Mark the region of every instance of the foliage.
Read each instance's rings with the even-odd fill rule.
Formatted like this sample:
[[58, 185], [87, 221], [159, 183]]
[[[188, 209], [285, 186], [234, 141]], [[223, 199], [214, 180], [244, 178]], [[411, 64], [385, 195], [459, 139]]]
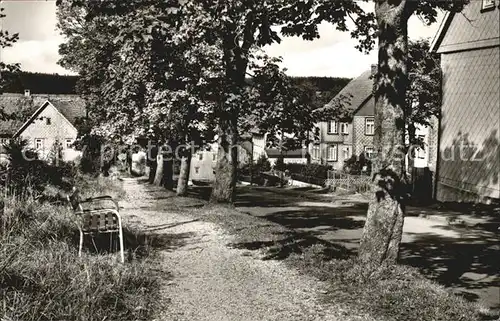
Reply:
[[[311, 98], [311, 105], [313, 110], [317, 110], [332, 102], [332, 101], [343, 88], [348, 84], [351, 79], [347, 78], [319, 77], [292, 77], [292, 81], [296, 87], [302, 88], [302, 90], [309, 91]], [[343, 106], [333, 106], [333, 109], [339, 114], [346, 108]], [[342, 116], [333, 115], [333, 119], [342, 118]]]
[[[147, 137], [162, 142], [169, 140], [184, 142], [187, 136], [189, 141], [194, 138], [191, 131], [201, 125], [196, 120], [199, 105], [204, 106], [197, 95], [206, 86], [200, 82], [200, 74], [209, 70], [200, 70], [203, 61], [195, 62], [196, 54], [192, 54], [189, 61], [184, 58], [183, 47], [173, 40], [176, 31], [175, 20], [179, 16], [173, 12], [169, 12], [163, 3], [158, 2], [153, 6], [147, 6], [125, 12], [121, 15], [105, 15], [94, 14], [91, 19], [84, 19], [93, 13], [93, 4], [83, 4], [79, 7], [64, 2], [58, 9], [59, 26], [69, 41], [60, 47], [63, 59], [59, 62], [64, 66], [79, 71], [82, 75], [79, 84], [79, 92], [86, 95], [91, 116], [100, 121], [93, 126], [94, 133], [116, 141], [136, 137]], [[80, 39], [101, 44], [101, 46], [85, 46]], [[110, 24], [112, 28], [102, 28], [102, 24]]]
[[328, 165], [316, 164], [317, 163], [305, 164], [290, 163], [284, 165], [284, 169], [288, 170], [292, 174], [297, 174], [302, 176], [318, 178], [319, 179], [328, 179], [328, 172], [332, 167]]
[[52, 165], [58, 166], [61, 160], [62, 161], [63, 159], [63, 148], [62, 144], [57, 138], [51, 147], [51, 148], [47, 157], [48, 162], [51, 166]]
[[[344, 163], [344, 171], [348, 173], [348, 174], [359, 175], [363, 173], [365, 173], [369, 175], [371, 174], [372, 166], [371, 160], [367, 158], [366, 157], [362, 152], [359, 156], [353, 155], [347, 160]], [[366, 171], [362, 170], [366, 167]]]
[[94, 174], [99, 173], [100, 167], [100, 153], [101, 147], [104, 143], [101, 137], [90, 134], [90, 128], [86, 127], [82, 122], [78, 128], [78, 138], [75, 142], [75, 148], [82, 151], [82, 155], [79, 164], [80, 169], [83, 173], [90, 174]]
[[409, 84], [406, 99], [406, 109], [405, 113], [410, 145], [421, 145], [421, 143], [415, 135], [415, 124], [431, 127], [433, 125], [431, 121], [433, 117], [439, 118], [441, 105], [441, 79], [440, 54], [430, 52], [430, 44], [428, 40], [409, 41], [408, 63], [409, 77]]
[[299, 85], [306, 84], [306, 86], [310, 86], [314, 87], [317, 92], [322, 93], [326, 93], [332, 98], [325, 98], [324, 103], [320, 105], [322, 106], [325, 104], [340, 92], [352, 79], [348, 78], [330, 77], [325, 77], [309, 76], [305, 77], [297, 76], [293, 76], [292, 80], [294, 84]]
[[284, 156], [283, 155], [279, 155], [276, 160], [276, 163], [275, 163], [273, 168], [281, 171], [285, 170]]
[[[11, 80], [9, 76], [15, 75], [15, 74], [19, 69], [19, 64], [7, 64], [2, 61], [0, 64], [0, 75], [3, 75], [0, 78], [0, 93], [4, 91], [4, 86]], [[0, 31], [0, 49], [11, 47], [19, 38], [18, 33], [11, 34], [9, 31], [2, 28]], [[4, 10], [4, 8], [0, 8], [0, 20], [5, 17]], [[7, 77], [3, 78], [4, 75], [7, 75]], [[1, 0], [0, 3], [1, 5]]]
[[76, 94], [76, 84], [78, 80], [79, 76], [67, 75], [51, 74], [21, 71], [16, 74], [11, 74], [7, 73], [7, 75], [11, 80], [4, 88], [4, 92], [15, 93], [24, 93], [24, 89], [29, 89], [31, 94]]
[[[188, 1], [182, 3], [151, 1], [146, 5], [140, 2], [123, 3], [114, 1], [91, 3], [76, 1], [60, 1], [59, 26], [70, 40], [61, 48], [62, 64], [83, 71], [82, 82], [93, 101], [90, 105], [95, 107], [94, 113], [103, 123], [103, 136], [118, 137], [137, 129], [139, 135], [151, 134], [160, 139], [166, 136], [180, 141], [196, 132], [218, 128], [220, 140], [227, 136], [222, 134], [229, 130], [237, 137], [236, 126], [243, 130], [252, 126], [279, 133], [285, 132], [293, 134], [288, 143], [296, 143], [305, 139], [314, 123], [311, 111], [313, 107], [311, 92], [294, 86], [290, 80], [277, 66], [278, 60], [266, 57], [259, 51], [262, 46], [279, 40], [278, 34], [270, 27], [288, 22], [295, 14], [312, 25], [305, 32], [297, 30], [291, 25], [283, 27], [283, 32], [290, 35], [306, 33], [305, 38], [314, 38], [316, 24], [308, 7], [299, 9], [280, 2], [269, 4], [238, 2], [232, 3], [220, 2]], [[357, 5], [347, 6], [349, 12], [363, 14]], [[252, 74], [252, 86], [246, 87], [245, 73]], [[96, 27], [104, 22], [109, 28]], [[103, 44], [89, 47], [84, 43]], [[102, 35], [97, 33], [104, 31], [110, 31]], [[200, 135], [211, 137], [211, 133]]]
[[53, 165], [39, 159], [36, 151], [27, 148], [27, 141], [13, 139], [5, 147], [6, 153], [9, 160], [9, 165], [7, 169], [8, 176], [6, 186], [8, 194], [15, 195], [24, 199], [32, 197], [37, 198], [42, 196], [47, 185], [49, 184], [68, 191], [72, 185], [75, 171], [72, 165], [61, 161], [59, 164]]
[[257, 160], [255, 164], [255, 171], [258, 172], [266, 172], [270, 170], [271, 170], [271, 165], [265, 154], [262, 154]]
[[[291, 136], [283, 143], [292, 145], [308, 137], [315, 117], [339, 118], [343, 114], [337, 105], [331, 116], [311, 113], [313, 94], [303, 86], [298, 90], [277, 66], [278, 60], [269, 58], [262, 54], [261, 47], [281, 41], [281, 36], [298, 36], [311, 40], [319, 37], [317, 25], [325, 21], [333, 24], [337, 30], [349, 31], [347, 21], [354, 21], [351, 36], [359, 40], [358, 49], [368, 51], [374, 46], [377, 27], [376, 14], [364, 12], [357, 1], [302, 0], [265, 2], [251, 1], [211, 1], [193, 0], [180, 2], [174, 1], [110, 1], [88, 2], [77, 0], [57, 0], [61, 8], [59, 18], [61, 28], [70, 41], [60, 49], [63, 56], [62, 63], [82, 71], [89, 97], [93, 97], [97, 118], [104, 119], [105, 133], [116, 133], [114, 137], [120, 137], [120, 132], [131, 128], [130, 123], [137, 124], [140, 131], [165, 133], [184, 139], [187, 123], [218, 130], [221, 147], [237, 141], [238, 132], [249, 127], [260, 127], [273, 132], [269, 137], [272, 144], [286, 133]], [[376, 8], [393, 8], [407, 20], [414, 12], [430, 24], [436, 20], [436, 8], [460, 11], [464, 1], [402, 1], [396, 3], [381, 1]], [[230, 162], [216, 167], [221, 171], [215, 178], [234, 185], [233, 175], [237, 165]], [[216, 183], [214, 191], [233, 190], [235, 186], [223, 186]], [[248, 89], [245, 80], [248, 72], [252, 77], [252, 88]], [[177, 89], [170, 80], [179, 80], [182, 84]], [[225, 162], [232, 157], [218, 157], [218, 162]], [[394, 83], [405, 77], [394, 76]], [[196, 115], [201, 112], [201, 121]]]
[[239, 171], [239, 175], [246, 176], [247, 179], [249, 179], [249, 176], [252, 175], [252, 182], [261, 185], [264, 183], [264, 177], [260, 174], [271, 171], [271, 165], [265, 154], [262, 154], [257, 160], [254, 164], [245, 164]]
[[[5, 86], [9, 84], [13, 79], [13, 78], [19, 70], [19, 64], [7, 64], [0, 60], [0, 94], [5, 91]], [[11, 47], [19, 38], [18, 33], [10, 34], [9, 31], [2, 29], [0, 31], [0, 52], [5, 48]], [[0, 120], [8, 119], [8, 115], [5, 114], [3, 108], [0, 111]], [[4, 8], [0, 8], [0, 22], [1, 24], [1, 19], [5, 17], [4, 10]], [[1, 0], [0, 1], [1, 6]]]

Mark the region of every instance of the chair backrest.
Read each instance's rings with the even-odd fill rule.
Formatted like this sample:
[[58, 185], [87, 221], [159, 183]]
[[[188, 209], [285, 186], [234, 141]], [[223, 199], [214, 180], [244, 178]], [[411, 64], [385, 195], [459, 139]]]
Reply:
[[120, 227], [120, 219], [119, 215], [117, 211], [113, 210], [105, 209], [107, 210], [84, 211], [82, 214], [81, 228], [83, 232], [100, 232], [102, 233], [118, 231]]

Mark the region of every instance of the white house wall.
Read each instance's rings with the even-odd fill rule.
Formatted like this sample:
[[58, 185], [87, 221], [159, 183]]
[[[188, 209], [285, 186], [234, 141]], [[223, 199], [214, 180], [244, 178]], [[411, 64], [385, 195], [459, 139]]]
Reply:
[[[71, 148], [66, 148], [66, 140], [68, 139], [74, 142], [78, 134], [77, 130], [53, 105], [49, 103], [36, 118], [36, 119], [21, 132], [19, 136], [28, 141], [28, 146], [35, 149], [35, 139], [43, 139], [43, 148], [39, 151], [39, 155], [43, 158], [47, 156], [57, 140], [63, 145], [63, 160], [68, 161], [73, 160], [81, 154], [81, 153]], [[50, 124], [47, 124], [46, 118], [50, 118]]]

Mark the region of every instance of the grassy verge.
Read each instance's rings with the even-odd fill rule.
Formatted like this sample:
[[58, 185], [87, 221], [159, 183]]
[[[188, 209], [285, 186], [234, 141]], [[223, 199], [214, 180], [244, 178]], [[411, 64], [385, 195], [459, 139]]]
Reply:
[[[0, 219], [0, 320], [36, 320], [150, 320], [157, 304], [160, 272], [150, 251], [143, 251], [140, 260], [131, 255], [125, 264], [118, 263], [116, 253], [95, 255], [91, 253], [84, 253], [80, 259], [77, 253], [77, 242], [78, 236], [73, 214], [63, 205], [42, 204], [32, 199], [20, 201], [13, 198], [5, 198], [5, 211]], [[115, 197], [123, 195], [121, 188], [113, 181], [106, 179], [93, 180], [88, 177], [79, 177], [76, 184], [81, 189], [84, 196], [110, 194]], [[129, 247], [134, 252], [140, 245], [141, 237], [129, 231]]]
[[[218, 224], [235, 237], [233, 246], [241, 249], [262, 251], [265, 259], [278, 259], [295, 269], [326, 282], [329, 289], [324, 299], [338, 304], [345, 313], [345, 320], [359, 320], [360, 316], [367, 315], [376, 320], [391, 321], [412, 321], [429, 320], [452, 321], [473, 321], [485, 319], [480, 307], [452, 294], [439, 284], [427, 279], [415, 269], [405, 266], [374, 268], [367, 267], [358, 263], [353, 253], [339, 246], [319, 239], [306, 233], [298, 233], [272, 222], [243, 213], [231, 208], [207, 205], [203, 208], [189, 211], [190, 215]], [[173, 199], [171, 206], [176, 206]]]
[[75, 180], [75, 185], [81, 192], [83, 198], [99, 196], [104, 195], [108, 195], [118, 200], [123, 198], [125, 196], [125, 192], [121, 187], [119, 180], [99, 176], [94, 178], [86, 175], [79, 175]]

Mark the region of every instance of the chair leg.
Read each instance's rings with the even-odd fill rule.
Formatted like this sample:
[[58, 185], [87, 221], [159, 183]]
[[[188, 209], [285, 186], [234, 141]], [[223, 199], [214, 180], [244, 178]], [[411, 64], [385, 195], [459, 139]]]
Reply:
[[78, 256], [81, 257], [83, 245], [83, 239], [84, 235], [82, 231], [80, 229], [80, 236], [79, 247], [79, 251]]
[[123, 239], [123, 235], [121, 226], [120, 225], [119, 234], [120, 251], [121, 264], [122, 263], [124, 263], [124, 252]]

